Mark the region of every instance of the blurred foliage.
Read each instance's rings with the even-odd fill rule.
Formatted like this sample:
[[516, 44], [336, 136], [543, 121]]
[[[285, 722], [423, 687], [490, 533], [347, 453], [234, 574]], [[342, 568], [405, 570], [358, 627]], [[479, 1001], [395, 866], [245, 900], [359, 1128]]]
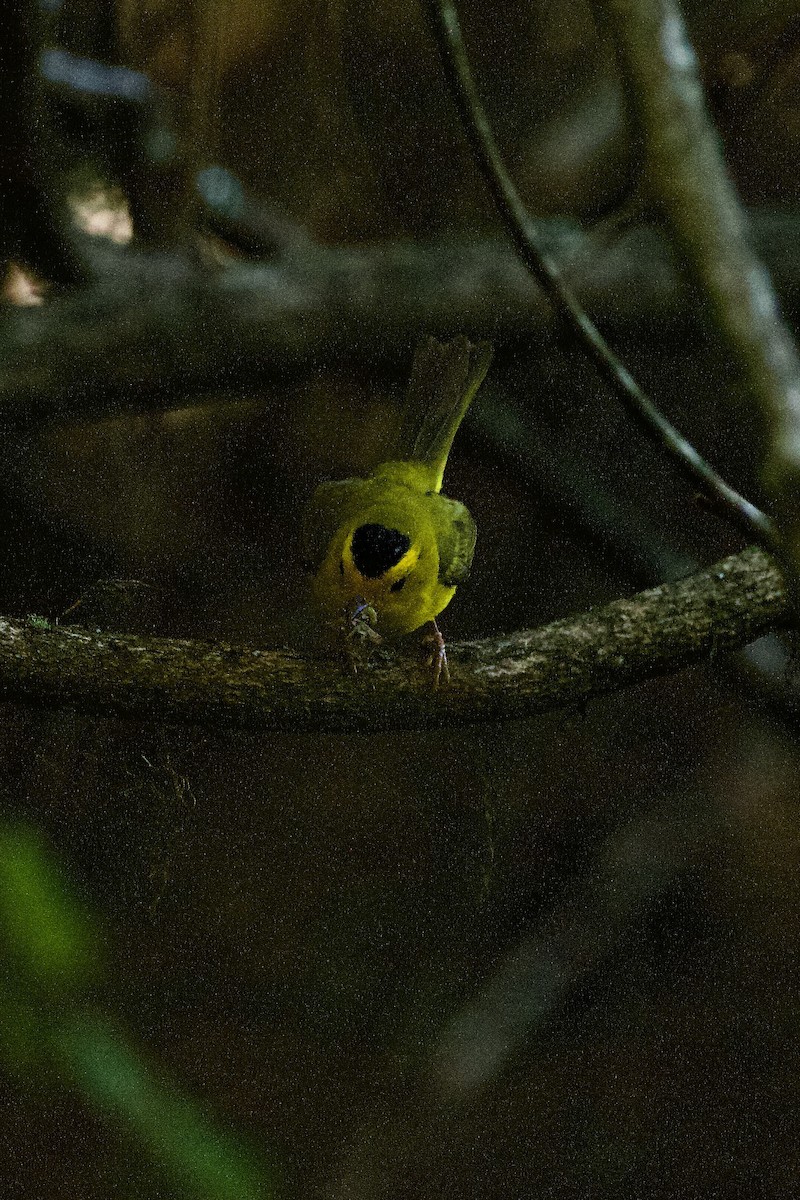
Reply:
[[238, 1146], [209, 1126], [198, 1107], [157, 1081], [140, 1056], [89, 1002], [90, 989], [99, 979], [98, 938], [87, 916], [69, 895], [38, 834], [28, 826], [0, 826], [0, 952], [6, 964], [0, 983], [0, 1035], [5, 1063], [15, 1087], [39, 1085], [39, 1104], [45, 1104], [44, 1081], [52, 1088], [71, 1086], [90, 1104], [117, 1122], [127, 1137], [137, 1137], [143, 1150], [169, 1171], [181, 1192], [209, 1200], [264, 1200], [275, 1193], [274, 1185]]
[[55, 1038], [55, 1051], [64, 1070], [102, 1112], [117, 1120], [128, 1136], [137, 1136], [144, 1151], [165, 1168], [182, 1194], [196, 1195], [204, 1200], [266, 1200], [277, 1193], [273, 1182], [242, 1148], [210, 1126], [197, 1105], [170, 1091], [145, 1068], [139, 1056], [115, 1031], [99, 1020], [84, 1018], [64, 1024]]
[[0, 827], [0, 914], [6, 946], [6, 956], [12, 956], [19, 976], [29, 980], [34, 989], [46, 992], [50, 1003], [57, 999], [61, 1002], [96, 977], [98, 970], [96, 940], [79, 908], [66, 897], [63, 885], [44, 854], [40, 838], [31, 830], [23, 827]]

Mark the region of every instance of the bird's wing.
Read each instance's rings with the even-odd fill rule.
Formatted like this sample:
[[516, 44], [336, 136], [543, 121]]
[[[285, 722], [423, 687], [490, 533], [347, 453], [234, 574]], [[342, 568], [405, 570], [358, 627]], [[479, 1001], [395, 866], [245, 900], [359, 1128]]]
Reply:
[[431, 502], [431, 514], [435, 530], [439, 555], [439, 582], [446, 587], [456, 586], [467, 577], [472, 563], [477, 535], [477, 528], [466, 506], [459, 502], [440, 495], [428, 497]]
[[364, 491], [369, 481], [362, 479], [348, 479], [322, 483], [317, 487], [310, 500], [304, 516], [302, 531], [303, 552], [306, 565], [309, 570], [316, 571], [323, 562], [332, 539], [350, 512], [355, 511], [363, 504]]

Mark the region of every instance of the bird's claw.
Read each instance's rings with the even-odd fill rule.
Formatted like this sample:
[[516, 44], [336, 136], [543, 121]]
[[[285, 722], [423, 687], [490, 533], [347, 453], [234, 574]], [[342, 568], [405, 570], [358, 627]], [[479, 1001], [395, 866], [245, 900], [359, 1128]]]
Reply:
[[428, 631], [422, 639], [422, 648], [425, 655], [424, 666], [431, 671], [431, 680], [433, 689], [436, 690], [439, 686], [440, 682], [449, 683], [450, 676], [444, 639], [434, 619], [428, 623]]

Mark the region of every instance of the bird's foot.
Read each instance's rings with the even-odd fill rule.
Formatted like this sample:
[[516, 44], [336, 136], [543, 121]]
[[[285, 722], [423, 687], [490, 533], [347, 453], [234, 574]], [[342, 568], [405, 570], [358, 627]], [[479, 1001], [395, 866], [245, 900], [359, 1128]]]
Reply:
[[427, 631], [423, 636], [421, 644], [423, 650], [425, 667], [431, 671], [431, 679], [433, 690], [437, 689], [441, 681], [449, 684], [450, 678], [444, 639], [434, 618], [424, 627]]

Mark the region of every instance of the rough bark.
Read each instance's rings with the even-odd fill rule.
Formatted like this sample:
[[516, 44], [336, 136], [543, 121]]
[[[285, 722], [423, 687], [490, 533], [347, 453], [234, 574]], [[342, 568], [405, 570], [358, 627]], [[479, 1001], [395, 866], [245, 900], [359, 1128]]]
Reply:
[[365, 734], [396, 729], [428, 729], [524, 717], [591, 698], [658, 675], [671, 673], [718, 652], [737, 648], [786, 622], [788, 606], [781, 574], [771, 558], [753, 547], [695, 575], [541, 628], [449, 645], [452, 683], [434, 693], [417, 659], [400, 653], [375, 658], [354, 677], [339, 662], [281, 650], [118, 635], [73, 627], [42, 628], [40, 623], [0, 619], [0, 696], [7, 700], [159, 722], [189, 722], [220, 727]]

